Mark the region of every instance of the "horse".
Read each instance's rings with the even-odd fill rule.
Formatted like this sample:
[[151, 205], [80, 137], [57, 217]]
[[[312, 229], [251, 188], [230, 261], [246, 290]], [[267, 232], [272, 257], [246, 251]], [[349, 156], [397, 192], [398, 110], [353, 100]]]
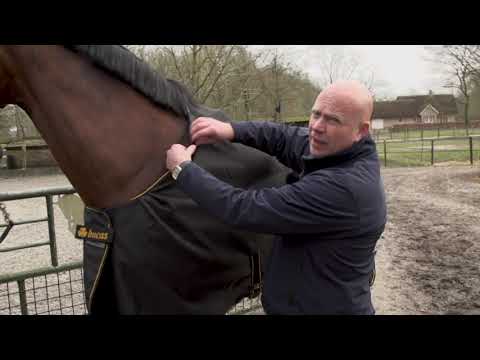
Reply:
[[[78, 224], [75, 237], [83, 241], [84, 287], [88, 314], [224, 314], [243, 298], [258, 296], [261, 292], [262, 278], [275, 235], [242, 231], [229, 227], [203, 211], [189, 198], [178, 189], [165, 166], [166, 152], [173, 143], [190, 144], [189, 128], [192, 121], [199, 116], [209, 116], [224, 121], [233, 121], [224, 112], [198, 103], [184, 85], [161, 75], [123, 46], [111, 45], [0, 45], [0, 108], [13, 103], [25, 110], [44, 139], [59, 166], [85, 204], [84, 224]], [[235, 186], [250, 189], [285, 185], [289, 171], [271, 156], [240, 144], [223, 142], [198, 147], [193, 160], [217, 177]]]

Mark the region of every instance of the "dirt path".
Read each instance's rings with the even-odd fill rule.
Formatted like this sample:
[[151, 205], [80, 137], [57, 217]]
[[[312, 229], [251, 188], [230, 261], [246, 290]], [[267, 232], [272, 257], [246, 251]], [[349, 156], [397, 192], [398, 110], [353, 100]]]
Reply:
[[388, 223], [383, 238], [379, 241], [377, 261], [378, 274], [373, 293], [378, 314], [434, 314], [458, 311], [480, 309], [480, 167], [429, 167], [406, 169], [383, 169], [383, 175], [387, 197], [388, 213]]

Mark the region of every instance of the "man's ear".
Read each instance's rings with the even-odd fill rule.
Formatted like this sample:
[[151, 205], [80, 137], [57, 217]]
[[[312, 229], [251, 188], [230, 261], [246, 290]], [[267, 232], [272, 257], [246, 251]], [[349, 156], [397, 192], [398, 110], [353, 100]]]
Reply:
[[370, 123], [367, 121], [361, 123], [356, 137], [356, 141], [358, 141], [366, 136], [368, 136], [370, 128]]
[[370, 123], [368, 122], [363, 122], [360, 124], [359, 133], [359, 139], [364, 137], [368, 136], [370, 127]]

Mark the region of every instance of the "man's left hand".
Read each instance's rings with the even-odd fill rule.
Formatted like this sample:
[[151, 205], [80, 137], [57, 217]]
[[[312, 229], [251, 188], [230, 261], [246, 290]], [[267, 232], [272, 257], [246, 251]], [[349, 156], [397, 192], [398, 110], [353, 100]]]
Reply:
[[196, 150], [196, 145], [191, 145], [187, 148], [180, 144], [173, 144], [167, 152], [166, 164], [167, 168], [171, 171], [178, 165], [185, 161], [192, 160], [192, 156]]

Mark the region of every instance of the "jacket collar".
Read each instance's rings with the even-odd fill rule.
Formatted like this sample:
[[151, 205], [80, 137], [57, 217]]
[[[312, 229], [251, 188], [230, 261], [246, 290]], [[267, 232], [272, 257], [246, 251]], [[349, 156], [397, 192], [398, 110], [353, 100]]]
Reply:
[[353, 144], [351, 147], [334, 154], [323, 157], [315, 157], [309, 154], [309, 149], [307, 155], [302, 156], [303, 167], [304, 169], [302, 176], [316, 170], [340, 165], [351, 161], [357, 158], [366, 156], [376, 151], [376, 145], [369, 134]]

